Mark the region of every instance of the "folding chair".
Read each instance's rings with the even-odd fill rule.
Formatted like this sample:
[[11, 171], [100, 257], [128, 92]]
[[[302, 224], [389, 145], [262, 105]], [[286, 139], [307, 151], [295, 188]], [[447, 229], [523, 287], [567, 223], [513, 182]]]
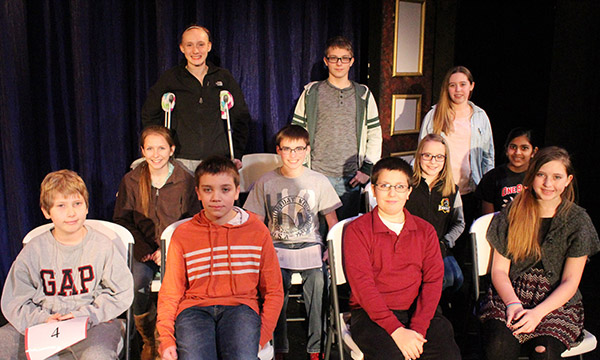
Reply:
[[365, 186], [363, 190], [363, 194], [365, 206], [364, 213], [367, 213], [377, 206], [377, 202], [373, 192], [373, 189], [371, 185], [371, 184], [370, 180]]
[[[477, 300], [480, 294], [479, 283], [479, 278], [489, 273], [491, 266], [491, 261], [493, 252], [492, 248], [487, 240], [487, 230], [492, 219], [496, 213], [490, 213], [482, 216], [474, 221], [471, 227], [470, 232], [472, 240], [473, 256], [473, 280], [475, 292], [475, 299]], [[577, 356], [583, 360], [583, 354], [593, 351], [597, 345], [597, 340], [594, 335], [584, 329], [584, 340], [577, 346], [565, 351], [561, 355], [562, 358]]]
[[[123, 226], [110, 222], [102, 220], [86, 219], [84, 224], [105, 235], [115, 244], [121, 255], [125, 259], [130, 272], [132, 271], [132, 266], [133, 256], [132, 258], [134, 239], [132, 234]], [[123, 338], [119, 344], [118, 353], [125, 349], [125, 360], [129, 360], [130, 356], [130, 323], [132, 315], [130, 306], [126, 312], [124, 343]], [[37, 227], [29, 232], [24, 238], [22, 242], [25, 245], [33, 238], [53, 228], [53, 223], [49, 223]]]
[[330, 293], [332, 298], [330, 310], [330, 322], [327, 341], [325, 359], [328, 360], [330, 356], [335, 333], [335, 338], [338, 345], [340, 360], [344, 360], [344, 350], [348, 351], [354, 360], [361, 360], [365, 357], [352, 338], [348, 327], [349, 313], [340, 313], [337, 286], [346, 283], [342, 258], [342, 241], [345, 228], [349, 223], [359, 216], [342, 220], [332, 227], [329, 231], [327, 237], [327, 243], [329, 254], [330, 271], [331, 275]]
[[240, 192], [248, 192], [256, 181], [264, 174], [277, 168], [283, 165], [281, 158], [278, 154], [266, 153], [256, 153], [254, 154], [247, 154], [242, 157], [242, 162], [243, 166], [240, 170]]
[[163, 231], [161, 235], [161, 260], [160, 279], [153, 279], [151, 286], [151, 292], [158, 292], [161, 286], [162, 280], [164, 277], [165, 271], [165, 267], [166, 259], [171, 238], [176, 228], [180, 225], [192, 219], [192, 217], [179, 220], [173, 223], [168, 226]]

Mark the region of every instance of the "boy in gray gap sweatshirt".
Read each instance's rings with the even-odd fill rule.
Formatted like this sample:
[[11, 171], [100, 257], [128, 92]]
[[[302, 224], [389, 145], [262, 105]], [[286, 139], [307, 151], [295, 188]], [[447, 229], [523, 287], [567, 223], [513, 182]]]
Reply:
[[53, 221], [54, 227], [31, 240], [19, 254], [12, 265], [4, 286], [1, 305], [3, 314], [10, 323], [0, 328], [0, 359], [25, 359], [24, 334], [27, 328], [38, 324], [66, 320], [74, 317], [89, 316], [87, 338], [55, 355], [51, 359], [60, 359], [67, 355], [75, 355], [77, 359], [116, 359], [118, 344], [121, 338], [121, 322], [113, 320], [131, 305], [133, 297], [133, 280], [125, 261], [109, 238], [84, 224], [88, 210], [88, 192], [84, 182], [74, 171], [60, 170], [47, 175], [41, 185], [40, 206], [45, 217]]

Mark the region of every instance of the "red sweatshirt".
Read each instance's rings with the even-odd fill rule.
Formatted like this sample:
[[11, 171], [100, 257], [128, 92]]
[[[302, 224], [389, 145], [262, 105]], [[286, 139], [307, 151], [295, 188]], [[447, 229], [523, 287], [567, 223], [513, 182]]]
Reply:
[[438, 304], [441, 295], [444, 267], [437, 236], [434, 227], [424, 220], [412, 215], [404, 208], [405, 220], [404, 227], [398, 236], [381, 222], [377, 207], [369, 213], [362, 216], [349, 224], [344, 234], [343, 249], [343, 258], [345, 271], [351, 290], [350, 307], [364, 309], [371, 319], [390, 334], [403, 325], [390, 310], [408, 310], [416, 300], [416, 309], [410, 321], [410, 328], [425, 336]]
[[[189, 307], [219, 305], [234, 306], [244, 304], [255, 310], [261, 317], [261, 330], [260, 345], [263, 346], [271, 338], [283, 304], [283, 289], [280, 268], [268, 229], [253, 213], [245, 223], [236, 226], [227, 224], [221, 226], [208, 221], [203, 210], [190, 221], [179, 226], [174, 233], [169, 246], [166, 265], [165, 278], [162, 283], [158, 301], [157, 327], [160, 337], [160, 352], [175, 344], [174, 325], [177, 315]], [[259, 305], [259, 293], [264, 302], [261, 309]]]

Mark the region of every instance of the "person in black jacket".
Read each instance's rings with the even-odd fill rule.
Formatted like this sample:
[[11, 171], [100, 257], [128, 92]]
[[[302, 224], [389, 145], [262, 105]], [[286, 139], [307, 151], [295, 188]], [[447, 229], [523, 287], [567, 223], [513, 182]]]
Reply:
[[455, 259], [449, 251], [455, 244], [465, 227], [462, 203], [458, 187], [453, 180], [447, 141], [440, 135], [434, 134], [428, 134], [420, 141], [415, 155], [414, 172], [413, 178], [414, 188], [405, 206], [410, 213], [422, 218], [432, 224], [436, 231], [440, 244], [442, 255], [444, 259], [444, 274], [443, 289], [450, 288], [457, 291], [461, 286], [464, 280], [462, 272]]
[[155, 85], [150, 89], [142, 109], [142, 123], [144, 127], [151, 125], [162, 125], [164, 121], [164, 113], [161, 106], [161, 100], [164, 93], [171, 92], [175, 94], [175, 106], [172, 112], [171, 123], [177, 150], [174, 156], [193, 172], [200, 161], [210, 156], [217, 155], [229, 157], [230, 154], [225, 121], [221, 118], [219, 94], [223, 90], [229, 91], [233, 98], [233, 107], [229, 110], [233, 135], [233, 146], [236, 164], [240, 169], [242, 156], [246, 145], [250, 116], [241, 89], [229, 71], [214, 65], [206, 60], [211, 49], [210, 32], [204, 27], [192, 25], [181, 34], [180, 50], [185, 55], [185, 61], [163, 73]]

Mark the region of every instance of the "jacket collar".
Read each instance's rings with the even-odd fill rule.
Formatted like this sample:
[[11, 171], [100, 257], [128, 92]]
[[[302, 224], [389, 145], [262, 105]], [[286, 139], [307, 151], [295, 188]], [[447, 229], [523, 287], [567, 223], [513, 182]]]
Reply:
[[[165, 184], [169, 184], [181, 182], [186, 178], [184, 172], [188, 170], [183, 169], [179, 162], [170, 159], [170, 163], [174, 166], [173, 172]], [[140, 181], [142, 167], [144, 163], [143, 163], [132, 170], [131, 179], [136, 182]]]
[[[364, 100], [366, 99], [367, 87], [354, 81], [350, 80], [354, 88], [355, 88], [356, 96], [361, 99]], [[312, 91], [317, 91], [318, 87], [317, 85], [327, 81], [328, 80], [324, 80], [322, 81], [314, 81], [309, 83], [304, 87], [308, 96]]]
[[217, 227], [233, 228], [243, 226], [250, 223], [254, 221], [258, 221], [255, 215], [242, 209], [238, 207], [234, 207], [241, 219], [240, 223], [235, 225], [228, 223], [221, 225], [217, 225], [212, 222], [207, 218], [205, 213], [206, 209], [202, 209], [198, 214], [194, 215], [192, 221], [200, 226]]
[[[219, 67], [218, 67], [212, 63], [213, 62], [207, 60], [206, 63], [208, 67], [208, 70], [206, 75], [211, 74], [212, 74], [218, 71]], [[186, 70], [187, 60], [184, 58], [183, 60], [179, 62], [178, 66], [179, 66], [181, 71], [184, 71], [188, 73], [190, 72]]]
[[[469, 99], [468, 104], [472, 107], [473, 111], [473, 114], [478, 113], [484, 112], [483, 111], [483, 109], [476, 105], [471, 101]], [[437, 106], [437, 104], [435, 104], [430, 107], [433, 109], [435, 109]]]
[[561, 203], [557, 209], [556, 214], [553, 218], [548, 232], [549, 234], [553, 232], [566, 226], [569, 220], [574, 214], [579, 212], [581, 208], [574, 203], [570, 205], [572, 206], [565, 213], [565, 208], [567, 205], [565, 201], [561, 201]]

